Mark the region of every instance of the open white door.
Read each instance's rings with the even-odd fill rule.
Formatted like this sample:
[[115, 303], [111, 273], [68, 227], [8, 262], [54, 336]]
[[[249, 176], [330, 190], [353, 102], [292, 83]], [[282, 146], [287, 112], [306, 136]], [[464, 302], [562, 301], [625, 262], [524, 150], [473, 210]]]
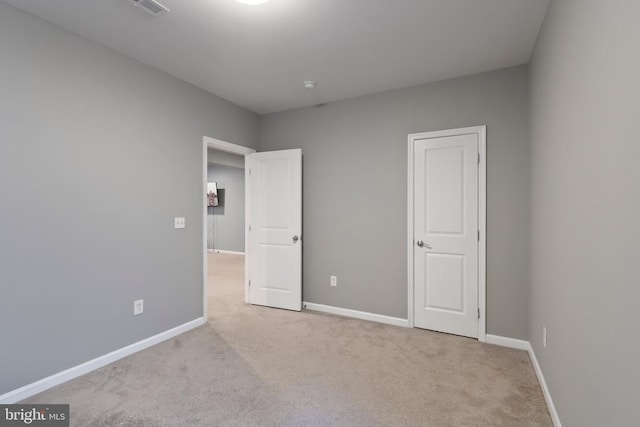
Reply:
[[301, 276], [302, 250], [302, 153], [300, 149], [255, 153], [247, 156], [247, 166], [249, 170], [250, 192], [250, 214], [249, 229], [250, 235], [249, 302], [254, 304], [299, 311], [302, 307], [302, 280]]

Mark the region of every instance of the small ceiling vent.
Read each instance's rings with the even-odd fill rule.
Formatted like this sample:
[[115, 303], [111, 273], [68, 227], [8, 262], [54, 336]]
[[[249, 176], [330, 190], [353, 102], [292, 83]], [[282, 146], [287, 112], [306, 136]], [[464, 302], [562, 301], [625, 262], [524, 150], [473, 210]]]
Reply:
[[169, 9], [155, 0], [130, 0], [132, 3], [148, 13], [154, 16], [158, 16], [164, 13], [169, 11]]

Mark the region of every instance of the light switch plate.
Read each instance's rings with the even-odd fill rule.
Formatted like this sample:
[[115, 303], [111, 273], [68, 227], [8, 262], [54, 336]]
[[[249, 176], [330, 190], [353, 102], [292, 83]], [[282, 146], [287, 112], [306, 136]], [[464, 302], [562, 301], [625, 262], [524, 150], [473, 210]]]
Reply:
[[174, 228], [177, 229], [184, 229], [186, 226], [186, 222], [184, 217], [175, 217], [174, 220]]
[[141, 300], [135, 300], [134, 303], [134, 315], [138, 315], [142, 314], [144, 309], [143, 304], [143, 299], [139, 299]]

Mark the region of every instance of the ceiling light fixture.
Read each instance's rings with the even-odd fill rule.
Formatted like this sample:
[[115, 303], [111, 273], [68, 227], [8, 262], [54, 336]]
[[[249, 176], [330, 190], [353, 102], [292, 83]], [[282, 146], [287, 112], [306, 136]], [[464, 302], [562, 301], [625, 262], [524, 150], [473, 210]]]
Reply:
[[259, 5], [267, 2], [269, 0], [235, 0], [239, 3], [249, 5]]
[[316, 84], [316, 82], [312, 81], [304, 81], [303, 84], [306, 89], [311, 89], [315, 88]]

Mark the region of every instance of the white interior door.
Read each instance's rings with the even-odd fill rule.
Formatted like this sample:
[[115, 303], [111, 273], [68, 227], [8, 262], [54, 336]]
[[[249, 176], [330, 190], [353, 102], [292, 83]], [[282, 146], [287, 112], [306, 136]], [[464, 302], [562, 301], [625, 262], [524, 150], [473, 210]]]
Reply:
[[300, 149], [255, 153], [247, 156], [250, 185], [250, 214], [249, 219], [250, 231], [249, 302], [254, 304], [299, 311], [302, 307], [302, 282], [301, 273], [302, 251], [302, 153]]
[[449, 136], [443, 136], [416, 140], [414, 147], [414, 237], [413, 241], [414, 273], [414, 325], [417, 327], [478, 338], [478, 229], [478, 163], [479, 135], [474, 133]]

